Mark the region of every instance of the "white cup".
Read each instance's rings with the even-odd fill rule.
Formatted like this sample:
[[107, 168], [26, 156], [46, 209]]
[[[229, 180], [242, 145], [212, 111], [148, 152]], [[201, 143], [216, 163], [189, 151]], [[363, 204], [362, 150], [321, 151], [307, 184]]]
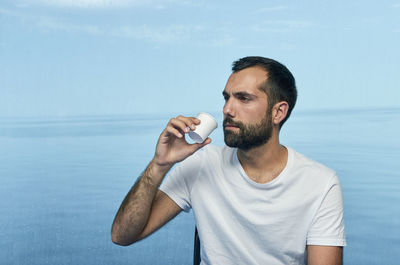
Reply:
[[216, 129], [218, 126], [217, 122], [214, 117], [207, 113], [202, 112], [198, 114], [197, 118], [201, 121], [199, 125], [197, 125], [195, 130], [188, 133], [190, 138], [197, 143], [201, 143], [205, 141], [212, 131]]

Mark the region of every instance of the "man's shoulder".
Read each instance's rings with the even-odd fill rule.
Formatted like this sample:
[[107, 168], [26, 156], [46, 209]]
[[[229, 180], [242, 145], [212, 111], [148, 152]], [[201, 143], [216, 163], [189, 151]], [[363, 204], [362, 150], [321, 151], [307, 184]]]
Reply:
[[288, 148], [292, 152], [293, 160], [293, 166], [297, 171], [306, 173], [308, 175], [313, 176], [311, 175], [317, 176], [320, 178], [324, 176], [328, 178], [330, 178], [336, 174], [335, 170], [334, 170], [323, 164], [303, 154], [298, 152], [294, 149]]

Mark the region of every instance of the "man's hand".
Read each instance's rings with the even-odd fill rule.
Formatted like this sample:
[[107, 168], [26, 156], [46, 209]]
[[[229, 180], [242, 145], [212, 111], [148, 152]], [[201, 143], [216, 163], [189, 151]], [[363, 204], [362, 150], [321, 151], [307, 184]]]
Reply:
[[169, 122], [167, 126], [161, 134], [158, 141], [155, 154], [153, 161], [159, 166], [164, 167], [172, 167], [174, 164], [183, 160], [198, 150], [211, 142], [211, 138], [207, 138], [203, 143], [188, 144], [185, 139], [184, 135], [190, 131], [190, 129], [193, 130], [200, 124], [200, 120], [196, 118], [192, 117], [187, 117], [179, 116], [176, 118], [172, 118]]

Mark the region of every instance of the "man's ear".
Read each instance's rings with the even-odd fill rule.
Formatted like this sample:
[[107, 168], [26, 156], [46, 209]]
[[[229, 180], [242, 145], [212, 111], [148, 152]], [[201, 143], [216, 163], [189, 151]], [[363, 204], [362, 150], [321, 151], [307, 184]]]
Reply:
[[272, 113], [272, 121], [274, 125], [278, 125], [280, 124], [282, 120], [284, 120], [287, 115], [289, 107], [288, 103], [286, 101], [282, 101], [277, 103], [273, 106]]

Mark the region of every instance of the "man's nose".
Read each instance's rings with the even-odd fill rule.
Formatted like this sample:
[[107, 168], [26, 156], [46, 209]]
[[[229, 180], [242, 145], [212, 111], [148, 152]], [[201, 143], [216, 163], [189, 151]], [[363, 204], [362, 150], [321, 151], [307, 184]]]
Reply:
[[234, 117], [234, 108], [233, 103], [231, 99], [227, 99], [224, 106], [223, 111], [224, 116], [227, 116]]

